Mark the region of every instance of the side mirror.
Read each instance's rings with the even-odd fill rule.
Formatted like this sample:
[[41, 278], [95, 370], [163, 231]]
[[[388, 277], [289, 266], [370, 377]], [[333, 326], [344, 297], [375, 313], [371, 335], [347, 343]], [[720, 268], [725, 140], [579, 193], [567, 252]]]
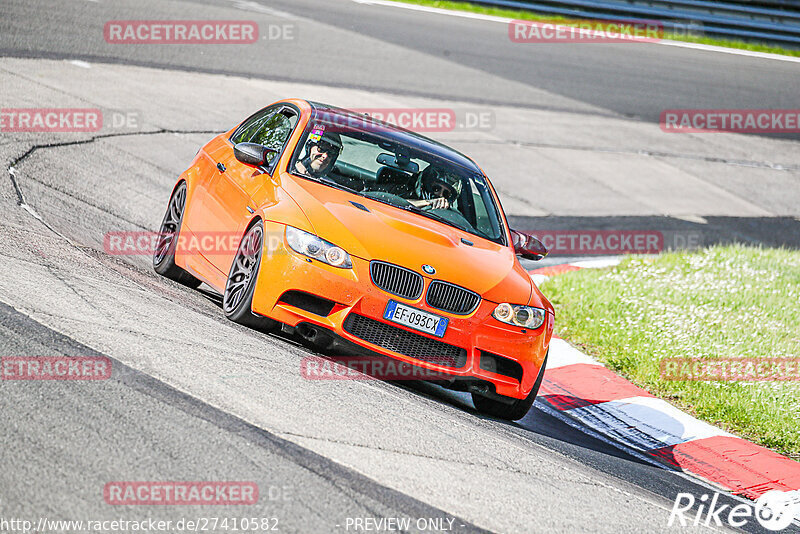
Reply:
[[542, 244], [540, 240], [531, 234], [514, 230], [511, 231], [515, 253], [523, 258], [535, 261], [543, 259], [548, 253], [547, 248]]
[[277, 154], [277, 151], [255, 143], [239, 143], [234, 146], [234, 155], [237, 160], [247, 165], [255, 167], [260, 167], [265, 166], [268, 162], [268, 158], [270, 154]]

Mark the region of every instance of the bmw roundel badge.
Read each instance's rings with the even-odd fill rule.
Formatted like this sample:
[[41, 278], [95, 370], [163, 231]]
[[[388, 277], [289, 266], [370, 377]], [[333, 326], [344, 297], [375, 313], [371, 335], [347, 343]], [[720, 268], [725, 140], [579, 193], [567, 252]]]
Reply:
[[426, 265], [422, 265], [422, 270], [427, 274], [432, 275], [436, 273], [436, 269], [433, 267], [429, 265], [425, 264]]

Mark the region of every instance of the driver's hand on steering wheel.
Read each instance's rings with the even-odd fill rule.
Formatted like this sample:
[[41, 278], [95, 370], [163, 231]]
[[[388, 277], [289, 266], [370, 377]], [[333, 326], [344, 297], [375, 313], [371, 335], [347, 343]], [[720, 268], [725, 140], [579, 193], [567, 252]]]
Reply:
[[427, 208], [430, 209], [447, 209], [450, 207], [449, 203], [447, 199], [442, 197], [437, 197], [428, 201]]

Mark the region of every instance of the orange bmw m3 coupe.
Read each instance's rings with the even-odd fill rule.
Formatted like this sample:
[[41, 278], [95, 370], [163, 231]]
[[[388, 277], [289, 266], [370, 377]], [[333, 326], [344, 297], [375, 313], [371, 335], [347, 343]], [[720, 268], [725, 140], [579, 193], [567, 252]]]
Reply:
[[[554, 325], [554, 308], [533, 282], [517, 258], [540, 259], [547, 253], [536, 237], [510, 229], [496, 193], [486, 175], [472, 159], [440, 143], [358, 113], [310, 101], [290, 99], [266, 107], [203, 146], [175, 184], [161, 228], [153, 262], [156, 272], [193, 288], [204, 282], [222, 294], [222, 311], [233, 321], [264, 329], [279, 327], [326, 348], [340, 341], [436, 374], [439, 385], [470, 392], [479, 412], [510, 420], [522, 419], [534, 401], [543, 376]], [[193, 242], [234, 243], [194, 249], [180, 244]]]

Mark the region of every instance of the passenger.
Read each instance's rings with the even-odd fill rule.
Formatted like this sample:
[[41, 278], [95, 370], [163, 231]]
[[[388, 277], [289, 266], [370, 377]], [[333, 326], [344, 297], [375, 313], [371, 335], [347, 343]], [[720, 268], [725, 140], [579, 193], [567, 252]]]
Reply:
[[429, 165], [421, 174], [417, 182], [415, 194], [416, 198], [407, 200], [415, 206], [420, 208], [441, 209], [449, 209], [456, 202], [460, 194], [462, 182], [458, 176], [434, 165]]
[[311, 140], [307, 143], [306, 150], [306, 157], [296, 163], [295, 168], [298, 173], [308, 175], [314, 178], [325, 177], [333, 168], [335, 162], [342, 150], [343, 146], [340, 135], [332, 132], [322, 134], [318, 140]]

